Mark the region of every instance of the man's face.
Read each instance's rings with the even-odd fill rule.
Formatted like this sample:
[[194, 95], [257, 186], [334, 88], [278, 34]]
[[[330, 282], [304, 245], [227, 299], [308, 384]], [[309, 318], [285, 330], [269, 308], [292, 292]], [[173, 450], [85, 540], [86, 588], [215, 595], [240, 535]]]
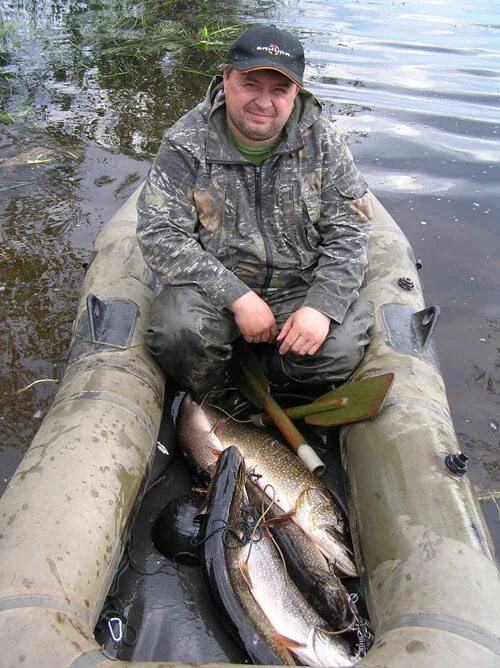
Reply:
[[273, 143], [280, 134], [291, 113], [298, 88], [292, 81], [283, 75], [272, 70], [259, 70], [243, 73], [233, 69], [228, 74], [224, 72], [224, 88], [226, 103], [226, 116], [229, 127], [234, 136], [240, 141], [249, 145], [263, 145]]

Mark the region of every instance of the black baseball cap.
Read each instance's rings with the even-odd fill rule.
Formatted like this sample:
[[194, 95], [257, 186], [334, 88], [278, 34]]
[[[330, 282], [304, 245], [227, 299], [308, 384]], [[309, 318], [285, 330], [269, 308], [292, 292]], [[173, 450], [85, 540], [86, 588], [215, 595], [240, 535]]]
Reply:
[[227, 62], [240, 72], [244, 72], [262, 69], [271, 69], [282, 73], [300, 87], [303, 86], [303, 74], [305, 67], [304, 51], [300, 42], [290, 33], [272, 26], [263, 26], [259, 25], [250, 28], [234, 41], [228, 50]]

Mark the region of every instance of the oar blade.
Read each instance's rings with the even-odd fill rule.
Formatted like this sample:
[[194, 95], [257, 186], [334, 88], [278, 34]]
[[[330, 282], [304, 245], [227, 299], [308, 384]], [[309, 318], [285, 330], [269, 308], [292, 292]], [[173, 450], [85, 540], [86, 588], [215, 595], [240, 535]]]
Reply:
[[381, 409], [394, 380], [394, 373], [386, 373], [363, 380], [345, 384], [319, 398], [317, 402], [322, 402], [340, 397], [347, 399], [345, 405], [308, 415], [304, 418], [306, 423], [318, 426], [334, 426], [362, 421], [376, 416]]

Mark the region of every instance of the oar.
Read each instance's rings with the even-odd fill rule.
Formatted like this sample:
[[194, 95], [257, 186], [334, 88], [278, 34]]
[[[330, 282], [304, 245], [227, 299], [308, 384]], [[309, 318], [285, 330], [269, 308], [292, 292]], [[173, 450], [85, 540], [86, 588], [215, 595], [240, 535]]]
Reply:
[[[286, 414], [292, 419], [304, 419], [306, 423], [318, 426], [337, 426], [357, 422], [375, 417], [380, 411], [394, 380], [394, 374], [390, 372], [358, 381], [348, 382], [339, 387], [324, 394], [311, 403], [285, 409]], [[271, 423], [267, 415], [251, 415], [251, 420], [260, 427]]]
[[247, 349], [244, 354], [244, 358], [240, 368], [243, 376], [237, 379], [238, 386], [242, 392], [253, 404], [264, 408], [291, 447], [309, 470], [318, 475], [322, 474], [325, 470], [325, 465], [295, 426], [287, 415], [270, 394], [267, 379], [256, 357]]

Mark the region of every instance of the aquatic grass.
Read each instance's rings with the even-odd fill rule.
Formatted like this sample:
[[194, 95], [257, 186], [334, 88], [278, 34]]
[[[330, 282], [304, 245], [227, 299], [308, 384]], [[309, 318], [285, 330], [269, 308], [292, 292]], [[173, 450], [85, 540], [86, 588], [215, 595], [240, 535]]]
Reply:
[[0, 124], [8, 124], [15, 123], [23, 119], [27, 116], [33, 111], [31, 107], [27, 107], [20, 110], [21, 111], [14, 112], [3, 109], [0, 110]]
[[205, 72], [192, 68], [187, 67], [180, 65], [177, 68], [179, 71], [196, 74], [197, 75], [206, 77], [210, 79], [213, 77], [213, 74]]
[[212, 52], [219, 56], [222, 52], [234, 39], [240, 31], [240, 27], [235, 25], [228, 26], [212, 25], [205, 25], [199, 28], [182, 26], [176, 23], [159, 25], [151, 34], [134, 34], [118, 35], [111, 38], [107, 35], [100, 43], [95, 43], [96, 50], [99, 55], [116, 57], [123, 56], [146, 57], [159, 55], [166, 51], [178, 54], [196, 49], [206, 52]]
[[11, 58], [9, 50], [8, 38], [12, 31], [12, 25], [8, 23], [3, 22], [0, 17], [0, 66], [4, 66], [10, 62]]
[[0, 192], [3, 192], [8, 191], [15, 188], [26, 187], [24, 186], [33, 185], [31, 184], [33, 183], [25, 181], [27, 182], [15, 182], [4, 186], [0, 186]]

